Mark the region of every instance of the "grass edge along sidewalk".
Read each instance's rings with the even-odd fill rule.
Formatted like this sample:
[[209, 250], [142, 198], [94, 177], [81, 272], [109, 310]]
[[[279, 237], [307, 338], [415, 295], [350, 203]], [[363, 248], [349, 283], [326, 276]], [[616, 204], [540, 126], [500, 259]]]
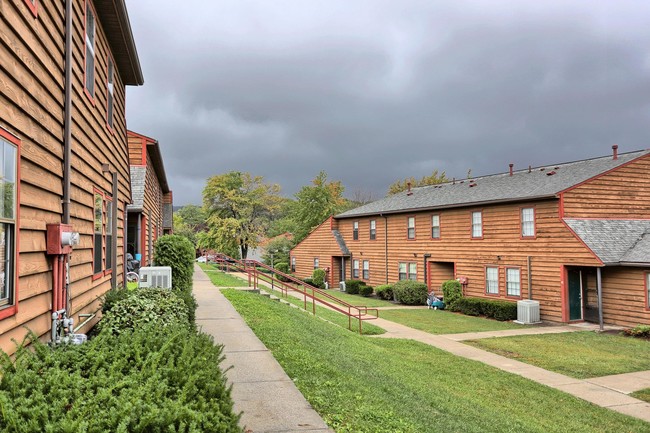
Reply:
[[233, 290], [222, 291], [273, 354], [310, 403], [337, 432], [416, 432], [437, 431], [470, 432], [650, 432], [650, 424], [591, 404], [567, 394], [531, 381], [414, 341], [365, 338], [258, 296]]

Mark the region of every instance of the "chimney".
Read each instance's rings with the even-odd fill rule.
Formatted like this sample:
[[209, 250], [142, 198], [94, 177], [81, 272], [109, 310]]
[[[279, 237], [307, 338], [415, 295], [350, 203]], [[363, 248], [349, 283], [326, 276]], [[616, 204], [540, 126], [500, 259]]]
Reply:
[[411, 190], [411, 182], [407, 182], [408, 191], [407, 192], [407, 196], [409, 196], [413, 194]]
[[456, 183], [456, 181], [455, 176], [452, 181], [452, 184], [455, 185]]
[[530, 164], [528, 168], [528, 173], [531, 173], [532, 169], [532, 167]]
[[615, 144], [612, 146], [613, 154], [613, 160], [617, 160], [618, 158], [618, 146], [619, 145]]
[[509, 176], [513, 176], [513, 168], [514, 164], [512, 163], [510, 163], [509, 166]]

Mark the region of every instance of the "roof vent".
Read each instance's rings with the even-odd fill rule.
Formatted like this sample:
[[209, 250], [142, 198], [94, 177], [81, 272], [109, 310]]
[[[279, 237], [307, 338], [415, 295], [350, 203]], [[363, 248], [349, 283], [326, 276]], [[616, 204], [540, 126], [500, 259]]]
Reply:
[[477, 186], [477, 183], [470, 183], [469, 186], [470, 188], [473, 187]]
[[612, 146], [613, 154], [613, 160], [617, 160], [618, 158], [618, 146], [619, 145], [615, 144]]
[[531, 173], [532, 169], [532, 167], [530, 164], [528, 167], [528, 173]]
[[540, 167], [540, 171], [543, 171], [541, 172], [545, 171], [545, 169], [543, 166], [541, 169]]
[[411, 182], [407, 182], [408, 191], [407, 192], [407, 196], [410, 196], [414, 193], [411, 190]]
[[515, 164], [511, 163], [509, 165], [509, 176], [513, 176], [513, 169], [514, 165]]
[[557, 171], [553, 170], [545, 174], [548, 176], [551, 176], [557, 173], [555, 172]]
[[455, 176], [452, 180], [452, 184], [455, 185], [456, 183], [456, 181]]

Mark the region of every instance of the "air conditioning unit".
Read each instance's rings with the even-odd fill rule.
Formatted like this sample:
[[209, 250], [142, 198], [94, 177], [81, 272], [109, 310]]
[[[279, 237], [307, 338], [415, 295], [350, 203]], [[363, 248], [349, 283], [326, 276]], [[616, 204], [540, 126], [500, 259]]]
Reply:
[[346, 290], [346, 286], [345, 281], [340, 281], [339, 283], [339, 287], [340, 291], [345, 292]]
[[170, 289], [172, 288], [172, 271], [170, 266], [159, 266], [157, 267], [144, 267], [140, 268], [139, 273], [140, 278], [139, 283], [139, 287], [147, 288], [156, 287]]
[[540, 308], [539, 301], [529, 300], [522, 300], [517, 302], [517, 318], [516, 323], [525, 324], [531, 324], [540, 323]]

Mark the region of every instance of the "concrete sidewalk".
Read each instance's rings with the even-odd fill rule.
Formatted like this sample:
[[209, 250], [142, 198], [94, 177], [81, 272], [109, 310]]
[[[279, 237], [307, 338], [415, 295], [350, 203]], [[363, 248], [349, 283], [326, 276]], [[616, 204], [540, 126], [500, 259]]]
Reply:
[[248, 326], [230, 303], [210, 281], [208, 276], [195, 264], [194, 282], [193, 291], [198, 303], [196, 323], [202, 331], [213, 336], [216, 343], [223, 344], [225, 359], [222, 364], [223, 369], [231, 368], [225, 373], [231, 386], [235, 412], [243, 412], [240, 425], [245, 427], [247, 433], [295, 433], [328, 433], [333, 432], [309, 404], [269, 351]]

